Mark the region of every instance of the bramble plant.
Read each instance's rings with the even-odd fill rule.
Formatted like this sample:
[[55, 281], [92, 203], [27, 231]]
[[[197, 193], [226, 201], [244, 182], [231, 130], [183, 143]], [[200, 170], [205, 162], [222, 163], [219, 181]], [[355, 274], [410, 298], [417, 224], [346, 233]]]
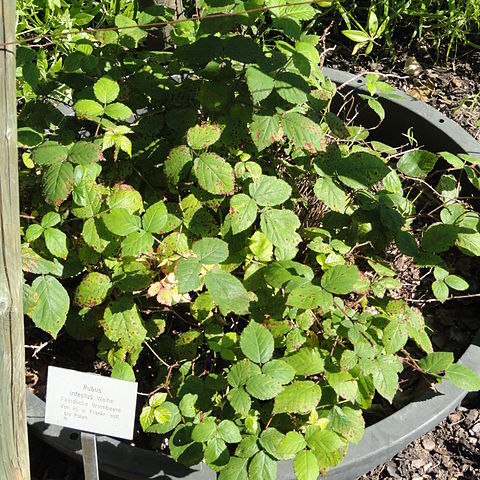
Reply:
[[[420, 149], [403, 152], [368, 139], [369, 130], [337, 116], [330, 108], [337, 89], [320, 71], [319, 38], [303, 26], [317, 14], [315, 6], [293, 4], [260, 12], [241, 13], [265, 4], [253, 1], [221, 4], [199, 3], [202, 15], [235, 11], [239, 15], [174, 24], [171, 49], [151, 52], [141, 46], [147, 35], [141, 24], [169, 20], [174, 14], [161, 6], [142, 11], [135, 20], [118, 14], [115, 25], [135, 28], [78, 35], [70, 41], [78, 45], [56, 69], [45, 69], [46, 74], [28, 86], [29, 96], [19, 115], [24, 167], [21, 173], [23, 212], [23, 267], [25, 274], [25, 311], [37, 326], [56, 337], [62, 328], [76, 340], [96, 340], [99, 357], [111, 364], [113, 376], [134, 381], [138, 358], [155, 372], [154, 384], [136, 378], [151, 393], [139, 417], [143, 431], [168, 436], [172, 458], [191, 466], [203, 460], [224, 479], [275, 479], [278, 460], [293, 459], [298, 480], [312, 480], [342, 460], [349, 442], [359, 442], [365, 429], [362, 412], [370, 407], [376, 394], [391, 402], [398, 389], [400, 371], [412, 367], [434, 382], [446, 378], [466, 390], [480, 389], [480, 378], [465, 366], [454, 363], [453, 353], [433, 351], [422, 315], [397, 293], [402, 286], [385, 250], [392, 245], [421, 268], [433, 270], [433, 293], [442, 303], [455, 291], [469, 289], [467, 281], [450, 272], [445, 254], [455, 249], [457, 255], [480, 256], [480, 216], [460, 199], [461, 187], [456, 171], [479, 190], [478, 159], [465, 155], [440, 154], [452, 168], [438, 179], [434, 168], [440, 156]], [[392, 89], [371, 74], [362, 101], [382, 119], [385, 115], [379, 95]]]

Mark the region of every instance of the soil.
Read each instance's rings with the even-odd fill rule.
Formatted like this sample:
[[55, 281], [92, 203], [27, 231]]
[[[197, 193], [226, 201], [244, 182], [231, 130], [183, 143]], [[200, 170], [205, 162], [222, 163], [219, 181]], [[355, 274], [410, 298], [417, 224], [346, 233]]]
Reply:
[[[428, 103], [457, 122], [478, 140], [480, 140], [480, 126], [475, 125], [480, 118], [480, 51], [458, 52], [456, 58], [446, 61], [442, 55], [438, 58], [420, 43], [413, 50], [397, 52], [395, 60], [388, 54], [378, 57], [360, 55], [352, 58], [350, 49], [336, 41], [335, 50], [329, 51], [324, 66], [346, 70], [354, 73], [379, 72], [389, 75], [388, 82], [411, 95]], [[410, 445], [390, 461], [363, 476], [358, 480], [385, 480], [390, 479], [413, 480], [463, 480], [480, 478], [480, 393], [468, 395], [462, 405], [434, 430]], [[480, 328], [480, 318], [474, 315], [472, 308], [466, 302], [461, 306], [466, 314], [452, 316], [450, 305], [435, 310], [435, 321], [434, 330], [438, 332], [433, 338], [434, 344], [440, 349], [446, 345], [458, 355], [460, 345], [465, 343], [465, 337]], [[32, 437], [30, 445], [32, 475], [34, 480], [80, 480], [84, 478], [82, 467]], [[95, 349], [86, 342], [83, 348], [75, 348], [79, 370], [83, 370], [82, 365], [95, 360]], [[45, 374], [35, 368], [41, 366], [33, 360], [30, 365], [27, 382], [41, 392], [43, 385], [36, 384]], [[61, 355], [50, 359], [50, 363], [64, 366]], [[52, 355], [48, 344], [39, 355]], [[96, 367], [100, 372], [107, 366], [102, 362], [97, 362]], [[454, 324], [452, 318], [463, 318], [463, 325]], [[472, 265], [463, 265], [458, 268], [472, 269]], [[327, 39], [327, 49], [335, 46]], [[26, 353], [31, 360], [34, 349]], [[411, 392], [406, 392], [403, 400], [407, 400]], [[385, 415], [385, 410], [374, 414]], [[102, 475], [103, 480], [110, 478]]]

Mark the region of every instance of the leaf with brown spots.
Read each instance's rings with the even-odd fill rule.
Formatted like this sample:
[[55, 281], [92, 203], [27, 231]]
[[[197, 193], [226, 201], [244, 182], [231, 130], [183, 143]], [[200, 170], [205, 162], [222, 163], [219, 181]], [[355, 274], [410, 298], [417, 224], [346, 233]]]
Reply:
[[138, 312], [136, 304], [130, 296], [124, 295], [117, 300], [110, 303], [106, 309], [101, 323], [107, 338], [129, 351], [139, 348], [146, 337], [146, 330], [142, 320]]
[[74, 171], [72, 164], [67, 162], [50, 165], [43, 175], [43, 190], [45, 201], [49, 204], [56, 207], [60, 206], [68, 197], [72, 191]]
[[320, 151], [324, 151], [326, 147], [325, 139], [325, 135], [320, 126], [302, 114], [295, 112], [290, 112], [285, 114], [282, 120], [282, 124], [283, 130], [287, 137], [296, 147], [307, 151], [313, 153]]

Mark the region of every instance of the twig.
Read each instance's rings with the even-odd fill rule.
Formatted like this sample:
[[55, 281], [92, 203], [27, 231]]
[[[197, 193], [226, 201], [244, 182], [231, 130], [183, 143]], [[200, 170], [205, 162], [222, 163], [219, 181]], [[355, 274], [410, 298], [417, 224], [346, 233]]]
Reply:
[[[462, 295], [452, 296], [448, 297], [445, 301], [455, 300], [460, 299], [465, 299], [476, 298], [480, 297], [480, 292], [475, 294]], [[411, 299], [406, 299], [407, 302], [418, 303], [432, 303], [436, 302], [445, 303], [435, 298], [425, 299], [415, 299], [409, 298]]]

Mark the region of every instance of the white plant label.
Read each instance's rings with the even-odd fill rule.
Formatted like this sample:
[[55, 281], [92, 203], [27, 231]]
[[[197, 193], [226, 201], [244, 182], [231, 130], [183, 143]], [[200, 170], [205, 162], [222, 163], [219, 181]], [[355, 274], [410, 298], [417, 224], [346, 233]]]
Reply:
[[125, 439], [132, 439], [134, 426], [138, 383], [120, 380], [89, 373], [82, 372], [50, 366], [48, 368], [45, 422], [89, 432], [102, 434]]

